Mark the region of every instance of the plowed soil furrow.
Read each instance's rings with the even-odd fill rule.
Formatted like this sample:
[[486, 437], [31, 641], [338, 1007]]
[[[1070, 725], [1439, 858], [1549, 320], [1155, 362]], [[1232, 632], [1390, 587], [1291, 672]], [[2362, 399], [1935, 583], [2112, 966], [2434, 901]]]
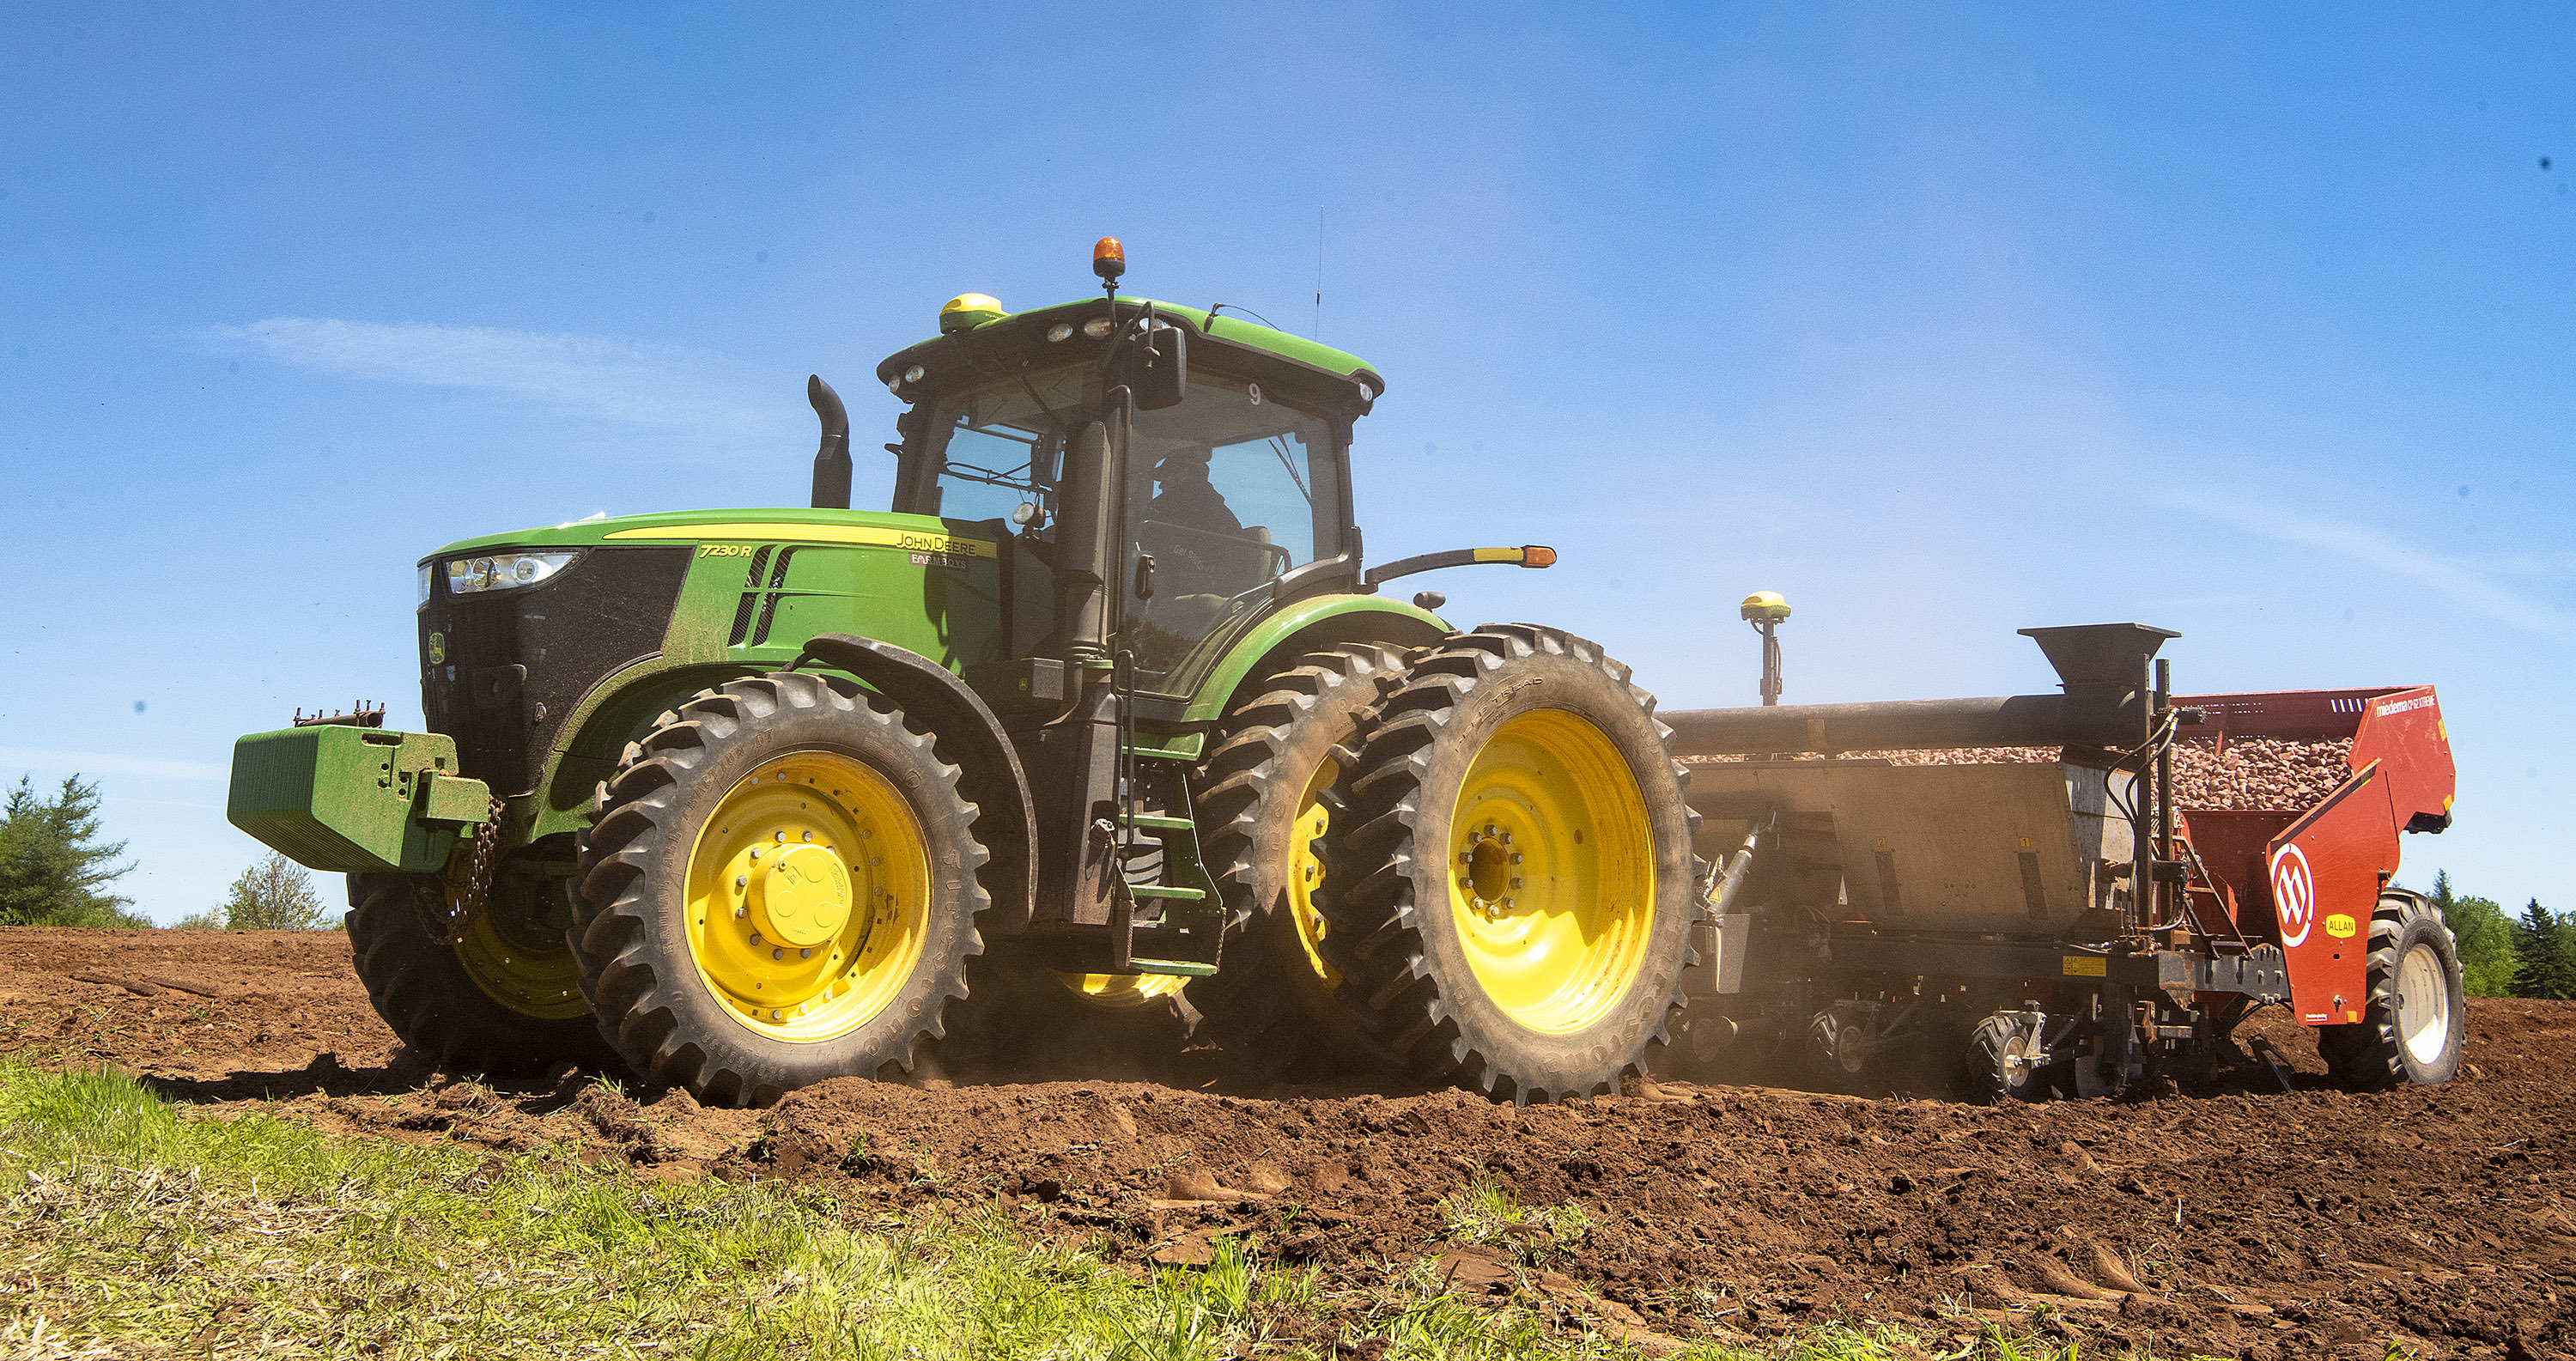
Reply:
[[[1515, 1111], [1454, 1092], [1297, 1090], [1238, 1085], [1208, 1053], [1165, 1056], [1153, 1082], [937, 1080], [918, 1088], [842, 1080], [794, 1094], [767, 1114], [700, 1110], [682, 1093], [561, 1081], [494, 1088], [414, 1067], [368, 1008], [336, 934], [0, 931], [0, 1048], [45, 1065], [117, 1064], [179, 1098], [215, 1107], [264, 1100], [327, 1128], [524, 1149], [564, 1141], [645, 1174], [796, 1178], [865, 1205], [1003, 1207], [1033, 1232], [1140, 1259], [1186, 1265], [1229, 1234], [1358, 1290], [1437, 1257], [1458, 1290], [1565, 1287], [1633, 1310], [1643, 1328], [1684, 1338], [1719, 1329], [1759, 1335], [1831, 1318], [1902, 1320], [1936, 1332], [2060, 1315], [2064, 1330], [2171, 1354], [2382, 1357], [2391, 1335], [2425, 1355], [2576, 1355], [2576, 1206], [2571, 1206], [2569, 1096], [2576, 1083], [2576, 1004], [2474, 1000], [2466, 1074], [2453, 1085], [2362, 1096], [2330, 1092], [2303, 1030], [2262, 1024], [2298, 1068], [2292, 1093], [2255, 1067], [2218, 1092], [1979, 1109], [1935, 1100], [1851, 1098], [1764, 1087], [1641, 1086], [1619, 1099]], [[1580, 1209], [1510, 1226], [1460, 1215], [1480, 1181], [1527, 1210]]]

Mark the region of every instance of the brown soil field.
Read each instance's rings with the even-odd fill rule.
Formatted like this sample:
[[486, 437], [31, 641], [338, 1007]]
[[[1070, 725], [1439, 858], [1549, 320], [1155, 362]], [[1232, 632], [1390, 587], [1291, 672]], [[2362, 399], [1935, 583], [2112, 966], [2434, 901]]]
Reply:
[[[2275, 1020], [2255, 1024], [2294, 1061], [2292, 1092], [2261, 1067], [2238, 1070], [2216, 1090], [1980, 1108], [1920, 1097], [1853, 1098], [1775, 1087], [1637, 1083], [1622, 1097], [1526, 1110], [1400, 1085], [1324, 1089], [1260, 1086], [1203, 1049], [1147, 1057], [1114, 1079], [956, 1070], [903, 1086], [845, 1079], [798, 1092], [768, 1112], [702, 1111], [683, 1093], [566, 1074], [546, 1083], [492, 1084], [432, 1072], [403, 1052], [366, 1003], [337, 934], [0, 930], [0, 1048], [45, 1066], [112, 1064], [213, 1115], [264, 1107], [328, 1130], [403, 1140], [464, 1140], [506, 1151], [570, 1144], [593, 1163], [655, 1177], [793, 1178], [874, 1213], [999, 1210], [1031, 1232], [1140, 1264], [1191, 1265], [1229, 1235], [1269, 1259], [1313, 1266], [1336, 1288], [1365, 1291], [1432, 1259], [1458, 1292], [1519, 1293], [1602, 1312], [1648, 1347], [1714, 1335], [1745, 1342], [1833, 1319], [1895, 1321], [1934, 1337], [2034, 1326], [2085, 1339], [2085, 1355], [2339, 1357], [2576, 1355], [2576, 1178], [2567, 1167], [2576, 1079], [2576, 1004], [2478, 999], [2471, 1003], [2468, 1066], [2453, 1085], [2362, 1096], [2329, 1091], [2304, 1030]], [[1461, 1243], [1446, 1205], [1482, 1178], [1530, 1208], [1580, 1207], [1582, 1224], [1523, 1225], [1482, 1246]]]

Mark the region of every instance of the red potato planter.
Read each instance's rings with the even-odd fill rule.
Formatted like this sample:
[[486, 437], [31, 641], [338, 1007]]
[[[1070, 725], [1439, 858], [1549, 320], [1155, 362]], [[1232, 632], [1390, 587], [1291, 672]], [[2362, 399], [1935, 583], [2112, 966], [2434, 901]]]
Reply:
[[2170, 633], [2129, 624], [2032, 631], [2066, 682], [2059, 696], [1670, 712], [1676, 755], [1699, 759], [1690, 802], [1703, 817], [1699, 853], [1719, 865], [1672, 1072], [1713, 1077], [1788, 1043], [1802, 1047], [1828, 1084], [1858, 1090], [1882, 1086], [1898, 1062], [1954, 1054], [1972, 1096], [2103, 1093], [2156, 1075], [2212, 1076], [2248, 1013], [2278, 1005], [2312, 1028], [2336, 1083], [2352, 1089], [2447, 1081], [2458, 1070], [2464, 1002], [2456, 945], [2433, 905], [2394, 886], [2403, 835], [2448, 827], [2455, 776], [2438, 700], [2430, 686], [2176, 696], [2155, 653]]

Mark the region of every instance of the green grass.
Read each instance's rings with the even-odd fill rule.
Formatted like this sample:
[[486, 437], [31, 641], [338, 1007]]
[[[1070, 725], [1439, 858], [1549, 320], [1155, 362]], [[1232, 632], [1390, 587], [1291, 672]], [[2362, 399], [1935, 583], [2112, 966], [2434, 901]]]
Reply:
[[[1623, 1358], [1643, 1354], [1600, 1337], [1562, 1306], [1477, 1305], [1443, 1294], [1427, 1269], [1369, 1297], [1333, 1298], [1312, 1275], [1263, 1263], [1225, 1239], [1207, 1269], [1134, 1274], [1089, 1255], [1034, 1244], [1002, 1213], [873, 1219], [813, 1190], [782, 1183], [667, 1182], [584, 1166], [560, 1151], [497, 1156], [479, 1147], [334, 1138], [265, 1114], [200, 1119], [114, 1072], [48, 1072], [5, 1058], [0, 1078], [0, 1353], [40, 1357], [126, 1354], [417, 1357], [545, 1356], [759, 1358], [1043, 1357], [1065, 1361], [1208, 1361], [1227, 1356], [1327, 1356], [1356, 1343], [1391, 1361]], [[1749, 1354], [1699, 1347], [1690, 1356], [1862, 1361], [1942, 1355], [1900, 1332], [1826, 1328]], [[1483, 1182], [1452, 1208], [1461, 1238], [1526, 1224], [1572, 1240], [1582, 1229], [1558, 1212], [1524, 1210]], [[1967, 1350], [1981, 1361], [2057, 1358], [2058, 1352], [1994, 1337]]]

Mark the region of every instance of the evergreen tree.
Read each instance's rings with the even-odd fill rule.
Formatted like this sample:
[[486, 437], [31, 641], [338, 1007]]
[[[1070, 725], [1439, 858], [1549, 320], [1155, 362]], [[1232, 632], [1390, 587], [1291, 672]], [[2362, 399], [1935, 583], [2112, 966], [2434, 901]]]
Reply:
[[282, 854], [274, 851], [241, 873], [231, 886], [230, 898], [222, 908], [225, 927], [235, 930], [310, 930], [322, 927], [325, 907], [306, 870]]
[[2439, 908], [2455, 938], [2464, 973], [2464, 990], [2472, 996], [2504, 996], [2512, 993], [2517, 964], [2512, 924], [2498, 902], [2481, 897], [2457, 895], [2445, 871], [2439, 873], [2429, 899]]
[[2512, 996], [2562, 1000], [2576, 999], [2576, 922], [2542, 908], [2535, 897], [2512, 927], [2513, 944], [2518, 963], [2513, 982]]
[[76, 774], [65, 779], [53, 799], [38, 796], [25, 776], [0, 808], [0, 925], [43, 925], [89, 927], [151, 926], [150, 920], [125, 909], [131, 900], [100, 891], [134, 867], [109, 864], [122, 854], [126, 844], [96, 845], [98, 792], [95, 784], [82, 782]]

